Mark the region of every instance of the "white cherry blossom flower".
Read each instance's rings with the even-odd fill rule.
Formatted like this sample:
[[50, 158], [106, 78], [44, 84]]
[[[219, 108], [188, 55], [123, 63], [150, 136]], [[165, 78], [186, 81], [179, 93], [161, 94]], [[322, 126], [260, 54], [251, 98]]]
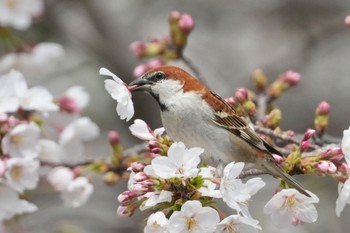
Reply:
[[274, 224], [280, 227], [284, 227], [293, 224], [300, 224], [305, 222], [310, 223], [314, 222], [318, 219], [318, 214], [314, 204], [319, 202], [318, 197], [314, 194], [308, 191], [311, 196], [312, 197], [308, 197], [300, 193], [295, 189], [284, 189], [274, 195], [269, 202], [265, 205], [264, 209], [264, 213], [271, 215], [272, 220]]
[[165, 215], [164, 213], [159, 211], [159, 212], [154, 213], [149, 216], [147, 222], [147, 224], [144, 229], [144, 233], [167, 233], [169, 232], [167, 228], [168, 226], [168, 220]]
[[35, 123], [31, 122], [28, 124], [20, 124], [11, 129], [4, 137], [2, 140], [2, 149], [5, 154], [9, 154], [9, 156], [14, 157], [29, 157], [33, 158], [38, 156], [39, 149], [38, 142], [40, 134], [40, 129]]
[[74, 175], [73, 171], [71, 169], [64, 167], [55, 167], [48, 173], [47, 177], [47, 181], [52, 185], [55, 190], [63, 192], [63, 191], [67, 190], [68, 187], [71, 182], [73, 181]]
[[15, 28], [19, 30], [25, 30], [31, 25], [33, 17], [38, 16], [42, 12], [44, 7], [43, 0], [4, 0], [0, 2], [0, 26], [10, 26]]
[[0, 60], [0, 74], [5, 73], [13, 69], [15, 69], [25, 74], [26, 77], [30, 78], [35, 79], [46, 76], [55, 69], [57, 69], [59, 62], [63, 61], [64, 55], [64, 50], [62, 46], [58, 44], [54, 43], [44, 42], [36, 45], [28, 52], [10, 53], [3, 56]]
[[217, 226], [215, 233], [232, 233], [236, 232], [253, 233], [257, 233], [259, 228], [260, 231], [262, 229], [261, 228], [259, 224], [259, 221], [239, 215], [230, 215], [221, 221]]
[[83, 142], [89, 141], [95, 139], [99, 134], [99, 128], [96, 123], [93, 122], [90, 118], [86, 117], [82, 117], [75, 120], [65, 127], [60, 135], [59, 140], [59, 144], [64, 151], [62, 157], [62, 161], [71, 164], [82, 162], [85, 158], [84, 157], [84, 149]]
[[350, 165], [350, 126], [349, 129], [343, 131], [343, 136], [341, 144], [342, 153], [345, 155], [345, 159], [348, 165], [349, 163]]
[[153, 132], [149, 127], [144, 121], [140, 119], [136, 119], [132, 125], [129, 128], [131, 132], [131, 134], [138, 138], [142, 140], [146, 140], [148, 141], [152, 140], [156, 140], [158, 135], [159, 136], [162, 135], [164, 133], [165, 129], [164, 127], [156, 129]]
[[345, 183], [339, 183], [338, 186], [338, 191], [339, 195], [336, 201], [336, 213], [339, 218], [340, 216], [340, 215], [344, 208], [346, 204], [350, 204], [350, 179], [347, 179]]
[[7, 182], [12, 188], [21, 193], [26, 189], [32, 189], [36, 188], [39, 180], [39, 174], [38, 170], [40, 165], [38, 160], [28, 157], [23, 158], [11, 158], [6, 161], [6, 168], [5, 177]]
[[37, 86], [29, 89], [25, 80], [22, 74], [16, 70], [12, 70], [8, 73], [0, 77], [0, 97], [3, 97], [0, 101], [0, 112], [12, 112], [16, 111], [20, 107], [26, 110], [32, 110], [41, 112], [45, 114], [50, 111], [57, 111], [58, 107], [53, 101], [53, 97], [48, 90], [43, 87]]
[[[26, 83], [22, 74], [16, 71], [13, 70], [8, 73], [1, 76], [0, 77], [0, 113], [13, 112], [17, 111], [19, 107], [20, 103], [19, 99], [17, 95], [18, 92], [22, 91], [22, 89], [26, 89]], [[18, 91], [16, 90], [19, 89]]]
[[214, 167], [208, 166], [209, 167], [204, 167], [200, 168], [198, 175], [205, 179], [204, 180], [202, 187], [199, 188], [198, 191], [201, 192], [202, 196], [205, 196], [217, 198], [222, 198], [221, 192], [217, 188], [218, 185], [212, 182], [210, 179], [213, 179], [215, 176], [216, 169]]
[[33, 212], [37, 210], [37, 207], [33, 204], [19, 198], [17, 193], [7, 185], [2, 183], [0, 183], [0, 222], [1, 222], [5, 220], [11, 219], [14, 215]]
[[54, 141], [47, 139], [40, 139], [38, 143], [39, 143], [39, 148], [40, 146], [38, 158], [42, 161], [48, 162], [56, 164], [60, 163], [62, 159], [63, 153], [64, 153], [63, 150], [59, 144]]
[[113, 99], [117, 101], [117, 105], [116, 110], [121, 119], [126, 119], [126, 122], [130, 120], [134, 114], [134, 110], [133, 103], [131, 99], [131, 94], [128, 89], [125, 83], [119, 78], [114, 74], [107, 69], [105, 68], [101, 68], [99, 72], [100, 75], [111, 76], [114, 80], [108, 79], [105, 80], [105, 88], [110, 95], [111, 95]]
[[166, 179], [174, 177], [183, 178], [183, 177], [190, 178], [195, 177], [198, 173], [199, 169], [197, 167], [200, 162], [200, 155], [205, 151], [201, 148], [194, 147], [196, 148], [187, 149], [182, 142], [174, 142], [168, 150], [168, 156], [166, 157], [162, 156], [154, 158], [151, 163], [153, 169], [155, 174], [159, 177]]
[[210, 207], [203, 207], [199, 201], [196, 200], [192, 201], [188, 201], [181, 206], [181, 211], [176, 211], [170, 216], [169, 221], [169, 233], [176, 233], [180, 232], [185, 233], [211, 233], [215, 231], [216, 226], [219, 222], [220, 219], [217, 211]]
[[66, 206], [75, 207], [79, 207], [85, 204], [88, 200], [93, 192], [93, 185], [89, 183], [88, 179], [85, 177], [78, 177], [69, 183], [67, 187], [61, 194], [61, 196]]
[[224, 175], [221, 180], [220, 189], [223, 199], [230, 208], [236, 209], [238, 213], [242, 213], [245, 216], [250, 217], [248, 210], [247, 202], [251, 199], [251, 197], [265, 185], [261, 178], [253, 178], [249, 180], [244, 184], [241, 179], [237, 178], [243, 169], [245, 164], [241, 162], [238, 163], [232, 162], [224, 168]]
[[173, 194], [172, 192], [164, 190], [160, 191], [162, 192], [149, 192], [144, 195], [143, 196], [143, 197], [147, 197], [147, 200], [143, 202], [142, 207], [141, 205], [141, 210], [144, 210], [154, 206], [158, 204], [159, 203], [167, 202], [171, 202]]

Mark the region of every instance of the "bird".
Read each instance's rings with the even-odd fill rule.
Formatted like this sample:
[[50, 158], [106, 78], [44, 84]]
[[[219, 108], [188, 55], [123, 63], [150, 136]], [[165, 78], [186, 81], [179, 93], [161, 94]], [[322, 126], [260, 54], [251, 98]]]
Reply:
[[144, 91], [149, 93], [158, 102], [161, 112], [161, 119], [167, 134], [175, 141], [182, 141], [188, 147], [200, 147], [204, 149], [204, 153], [201, 158], [203, 163], [222, 168], [233, 161], [248, 164], [277, 178], [281, 178], [291, 187], [295, 188], [301, 193], [309, 197], [309, 193], [275, 161], [273, 154], [282, 155], [275, 147], [268, 143], [257, 134], [246, 119], [238, 115], [235, 107], [229, 104], [222, 98], [193, 76], [181, 68], [174, 66], [160, 66], [150, 70], [129, 84], [130, 91]]

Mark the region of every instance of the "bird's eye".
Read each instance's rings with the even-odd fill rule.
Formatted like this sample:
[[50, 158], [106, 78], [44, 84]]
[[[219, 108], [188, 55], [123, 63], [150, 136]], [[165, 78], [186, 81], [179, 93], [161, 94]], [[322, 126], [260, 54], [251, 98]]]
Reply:
[[156, 79], [158, 80], [163, 79], [165, 75], [163, 74], [165, 73], [159, 72], [155, 74]]

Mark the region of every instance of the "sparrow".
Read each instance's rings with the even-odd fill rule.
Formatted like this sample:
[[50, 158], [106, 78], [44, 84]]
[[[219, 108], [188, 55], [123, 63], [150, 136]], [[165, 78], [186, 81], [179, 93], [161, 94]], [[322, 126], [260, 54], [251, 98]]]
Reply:
[[190, 74], [179, 67], [171, 66], [161, 66], [150, 70], [140, 77], [129, 84], [130, 91], [145, 91], [154, 97], [160, 106], [162, 123], [165, 128], [168, 135], [175, 141], [181, 141], [185, 143], [187, 147], [200, 147], [204, 149], [204, 153], [201, 158], [203, 162], [212, 166], [223, 167], [233, 161], [253, 165], [253, 167], [261, 170], [277, 178], [283, 179], [289, 186], [293, 187], [306, 196], [310, 196], [300, 184], [296, 180], [283, 170], [279, 164], [274, 159], [272, 154], [282, 155], [278, 150], [264, 140], [252, 129], [247, 120], [238, 115], [234, 107], [226, 102], [197, 79]]

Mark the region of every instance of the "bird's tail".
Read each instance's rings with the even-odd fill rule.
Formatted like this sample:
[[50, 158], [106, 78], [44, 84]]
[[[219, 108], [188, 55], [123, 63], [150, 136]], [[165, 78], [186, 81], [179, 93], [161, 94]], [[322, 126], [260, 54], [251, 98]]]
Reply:
[[301, 193], [309, 197], [311, 197], [310, 195], [296, 180], [285, 171], [274, 161], [270, 160], [267, 160], [262, 163], [262, 166], [273, 175], [278, 177], [282, 179], [290, 186], [296, 189]]

